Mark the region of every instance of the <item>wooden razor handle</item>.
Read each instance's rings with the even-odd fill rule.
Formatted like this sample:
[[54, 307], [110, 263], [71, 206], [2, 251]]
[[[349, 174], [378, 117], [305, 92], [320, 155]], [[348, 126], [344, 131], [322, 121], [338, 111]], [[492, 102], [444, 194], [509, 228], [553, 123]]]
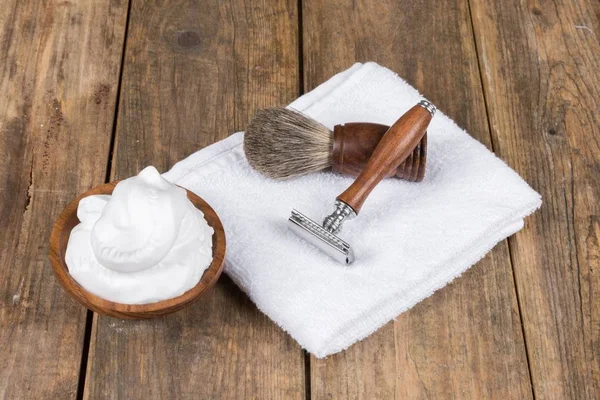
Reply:
[[380, 140], [363, 170], [356, 179], [337, 199], [347, 204], [358, 214], [364, 202], [371, 192], [379, 182], [394, 171], [412, 152], [424, 135], [436, 109], [428, 102], [423, 101], [413, 107], [398, 119], [389, 129]]
[[[334, 126], [333, 134], [332, 159], [332, 171], [338, 173], [349, 176], [357, 177], [363, 170], [377, 145], [385, 133], [389, 130], [390, 126], [374, 123], [352, 122]], [[392, 177], [418, 183], [423, 180], [426, 168], [427, 140], [427, 132], [410, 154], [398, 167], [385, 177], [388, 178]]]

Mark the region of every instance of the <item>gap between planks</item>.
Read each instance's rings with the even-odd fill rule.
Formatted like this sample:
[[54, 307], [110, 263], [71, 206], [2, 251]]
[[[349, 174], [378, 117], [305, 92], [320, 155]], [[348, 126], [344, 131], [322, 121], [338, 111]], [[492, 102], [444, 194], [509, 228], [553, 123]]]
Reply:
[[[298, 54], [298, 96], [302, 96], [305, 92], [304, 65], [304, 55], [303, 32], [303, 4], [302, 0], [297, 0], [297, 32]], [[312, 396], [311, 381], [311, 356], [309, 352], [303, 349], [304, 361], [305, 396], [305, 400], [311, 400]]]
[[[113, 158], [116, 142], [117, 124], [120, 106], [120, 100], [125, 60], [129, 29], [132, 1], [134, 0], [129, 0], [127, 6], [127, 11], [123, 44], [122, 48], [121, 61], [117, 86], [117, 93], [113, 118], [113, 122], [106, 167], [105, 183], [111, 182], [112, 176]], [[92, 327], [96, 319], [93, 311], [87, 309], [85, 331], [83, 345], [76, 399], [79, 400], [84, 398], [86, 378], [88, 366]], [[304, 84], [303, 44], [302, 7], [302, 0], [297, 0], [297, 31], [298, 53], [298, 96], [303, 95], [305, 91]], [[305, 395], [307, 400], [311, 400], [310, 353], [302, 349], [305, 362], [304, 368], [305, 388]]]
[[[118, 114], [119, 110], [120, 98], [126, 48], [130, 18], [132, 0], [128, 0], [127, 4], [125, 22], [125, 28], [124, 32], [118, 81], [117, 83], [116, 94], [115, 107], [113, 115], [113, 122], [110, 141], [108, 149], [106, 168], [106, 172], [104, 182], [107, 183], [111, 180], [112, 160], [115, 144]], [[88, 309], [86, 312], [86, 321], [85, 330], [82, 348], [82, 352], [78, 382], [76, 394], [76, 399], [81, 400], [84, 398], [86, 378], [88, 367], [89, 354], [92, 328], [94, 321], [94, 312]]]
[[[490, 134], [490, 142], [492, 150], [495, 154], [498, 146], [495, 137], [492, 132], [488, 99], [488, 94], [483, 79], [481, 46], [477, 40], [477, 36], [473, 19], [472, 4], [472, 0], [467, 0], [467, 8], [469, 15], [469, 19], [471, 26], [473, 42], [477, 60], [478, 70], [483, 97], [484, 105], [488, 127]], [[524, 325], [520, 294], [517, 286], [513, 255], [511, 245], [510, 237], [505, 239], [508, 253], [516, 299], [518, 309], [521, 332], [523, 337], [523, 342], [525, 350], [525, 356], [530, 384], [532, 397], [534, 400], [536, 399], [531, 368], [530, 353], [527, 342], [527, 338]]]

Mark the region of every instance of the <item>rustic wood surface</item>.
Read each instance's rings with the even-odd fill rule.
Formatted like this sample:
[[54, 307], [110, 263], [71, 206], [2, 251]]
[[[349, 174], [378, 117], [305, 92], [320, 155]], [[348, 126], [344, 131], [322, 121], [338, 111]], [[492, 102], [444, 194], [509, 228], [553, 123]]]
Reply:
[[[341, 353], [325, 360], [311, 359], [313, 398], [373, 398], [375, 393], [380, 398], [479, 398], [492, 397], [523, 399], [532, 396], [507, 244], [503, 242], [463, 276], [384, 327], [379, 333]], [[303, 17], [304, 26], [305, 80], [308, 90], [356, 60], [373, 60], [391, 68], [410, 82], [436, 105], [479, 140], [491, 148], [487, 119], [468, 5], [465, 1], [385, 2], [381, 3], [363, 2], [354, 5], [341, 1], [305, 1]], [[340, 22], [334, 25], [325, 22], [332, 18]]]
[[504, 2], [472, 2], [472, 11], [495, 151], [540, 192], [545, 205], [527, 221], [527, 227], [509, 240], [535, 395], [539, 398], [600, 399], [600, 91], [600, 1], [565, 1], [517, 3], [507, 8]]
[[[116, 136], [111, 174], [114, 179], [128, 177], [150, 164], [163, 171], [191, 153], [244, 127], [257, 108], [289, 102], [298, 96], [298, 76], [296, 3], [280, 1], [257, 4], [238, 1], [212, 2], [168, 1], [158, 2], [132, 0]], [[299, 399], [305, 396], [304, 353], [294, 341], [259, 311], [229, 280], [225, 279], [194, 306], [161, 319], [141, 322], [120, 321], [100, 316], [94, 320], [85, 390], [85, 398], [166, 398]]]
[[125, 1], [62, 2], [7, 0], [0, 8], [0, 399], [66, 399], [76, 397], [85, 338], [86, 310], [68, 296], [56, 282], [48, 259], [48, 240], [53, 222], [65, 205], [80, 193], [104, 181], [111, 138], [124, 35], [127, 6]]
[[[600, 399], [600, 55], [600, 2], [593, 0], [516, 1], [482, 0], [349, 2], [306, 0], [221, 1], [187, 0], [101, 0], [95, 1], [7, 0], [0, 10], [0, 243], [0, 398], [21, 399], [117, 398], [322, 399], [516, 398]], [[256, 108], [285, 104], [357, 61], [376, 61], [399, 73], [464, 128], [518, 171], [544, 198], [542, 209], [526, 220], [525, 228], [495, 249], [460, 278], [350, 349], [323, 360], [310, 356], [256, 308], [226, 276], [195, 305], [157, 320], [125, 321], [88, 313], [64, 292], [53, 275], [47, 254], [50, 228], [62, 209], [78, 194], [105, 181], [131, 176], [150, 163], [165, 171], [190, 153], [243, 128]]]

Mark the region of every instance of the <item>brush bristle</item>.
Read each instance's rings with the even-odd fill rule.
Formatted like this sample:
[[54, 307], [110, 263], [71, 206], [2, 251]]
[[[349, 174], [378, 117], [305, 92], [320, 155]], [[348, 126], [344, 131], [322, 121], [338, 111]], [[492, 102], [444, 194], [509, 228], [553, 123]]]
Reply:
[[244, 142], [244, 150], [249, 163], [255, 169], [270, 178], [281, 180], [299, 176], [323, 170], [331, 166], [331, 155], [333, 143], [332, 133], [327, 127], [297, 111], [278, 107], [259, 110], [251, 120], [245, 133]]

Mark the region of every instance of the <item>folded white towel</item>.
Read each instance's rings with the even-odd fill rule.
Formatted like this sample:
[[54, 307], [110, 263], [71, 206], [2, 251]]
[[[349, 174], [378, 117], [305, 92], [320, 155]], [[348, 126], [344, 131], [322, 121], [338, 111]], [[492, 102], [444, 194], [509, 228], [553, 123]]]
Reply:
[[[195, 192], [211, 204], [223, 220], [228, 242], [226, 272], [248, 295], [258, 307], [310, 352], [320, 358], [337, 352], [364, 338], [398, 315], [446, 284], [480, 259], [497, 243], [523, 227], [523, 218], [541, 205], [541, 198], [514, 171], [439, 111], [433, 119], [428, 130], [428, 163], [424, 182], [412, 183], [391, 179], [381, 182], [365, 203], [359, 217], [347, 222], [341, 235], [355, 249], [356, 261], [349, 267], [338, 264], [288, 230], [287, 222], [291, 209], [296, 208], [318, 222], [331, 211], [335, 197], [349, 186], [353, 179], [329, 173], [321, 173], [283, 182], [266, 179], [251, 169], [243, 154], [243, 134], [239, 133], [199, 151], [174, 166], [164, 177]], [[422, 98], [417, 91], [389, 70], [373, 63], [355, 65], [298, 99], [290, 105], [331, 128], [336, 124], [354, 121], [367, 121], [390, 124]]]

